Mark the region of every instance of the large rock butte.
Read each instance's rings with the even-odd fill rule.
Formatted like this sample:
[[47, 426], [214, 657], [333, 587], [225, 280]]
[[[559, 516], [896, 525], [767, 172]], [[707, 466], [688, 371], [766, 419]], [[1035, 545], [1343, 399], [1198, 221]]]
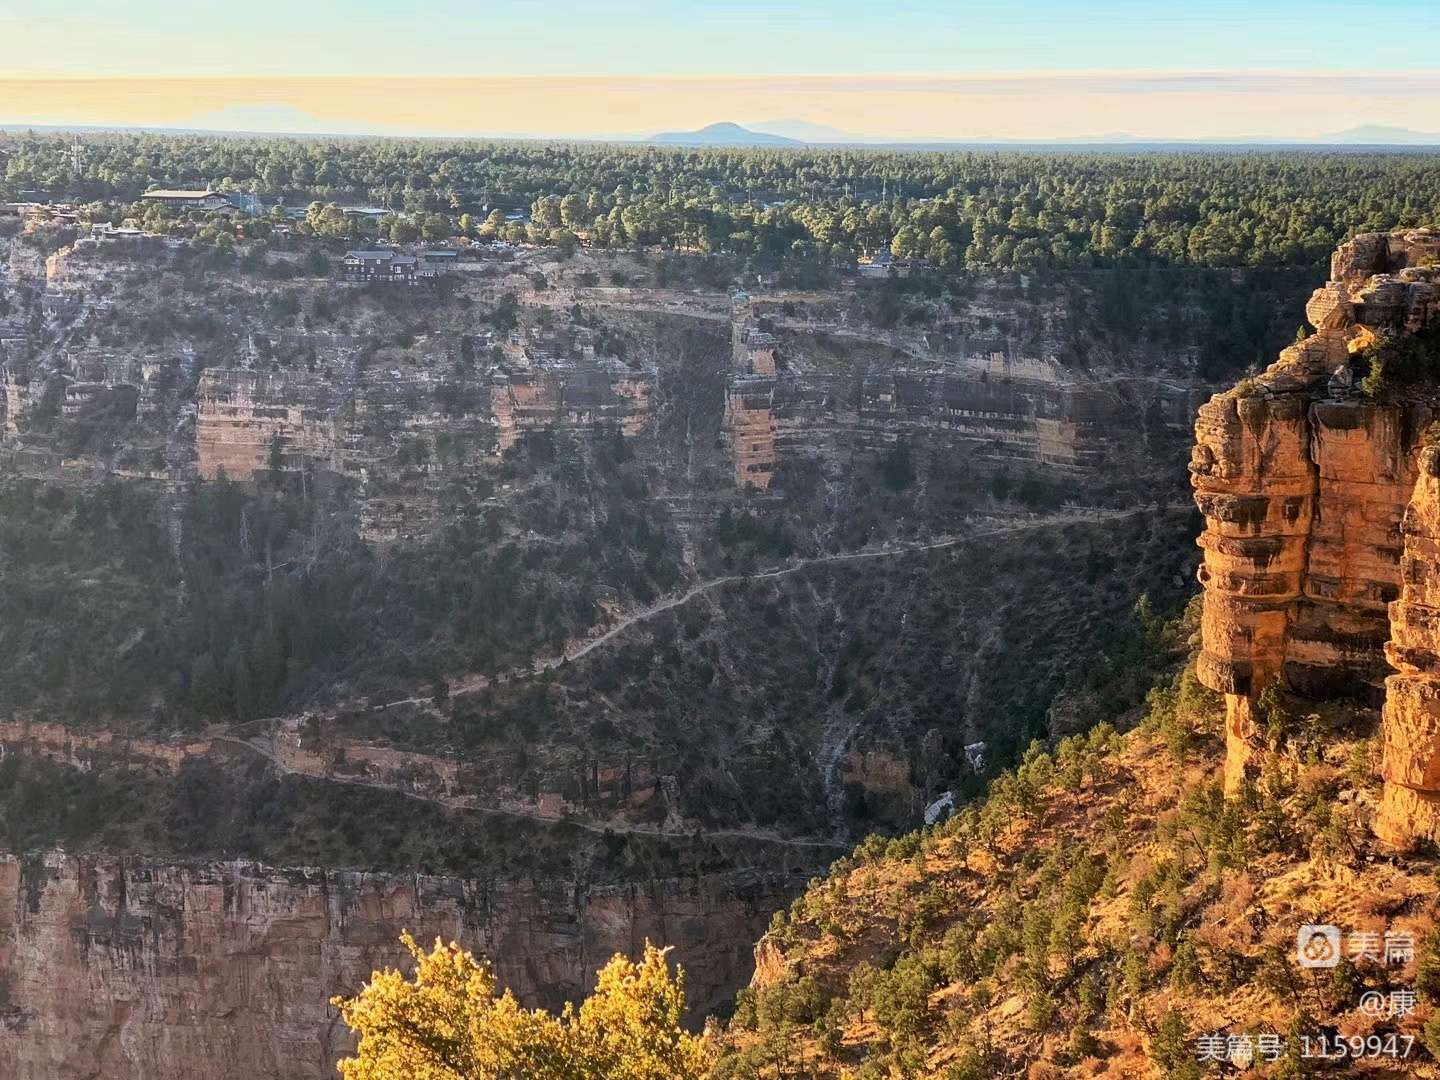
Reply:
[[1190, 469], [1197, 504], [1205, 518], [1200, 576], [1205, 592], [1199, 678], [1226, 698], [1227, 786], [1233, 792], [1243, 781], [1265, 736], [1256, 701], [1272, 685], [1312, 699], [1348, 697], [1384, 703], [1383, 724], [1385, 796], [1376, 827], [1382, 838], [1401, 845], [1422, 837], [1440, 840], [1440, 450], [1430, 447], [1433, 420], [1440, 418], [1440, 377], [1368, 394], [1358, 387], [1368, 349], [1440, 327], [1440, 230], [1420, 229], [1355, 237], [1332, 256], [1331, 281], [1316, 291], [1305, 309], [1316, 333], [1283, 350], [1275, 365], [1200, 407]]

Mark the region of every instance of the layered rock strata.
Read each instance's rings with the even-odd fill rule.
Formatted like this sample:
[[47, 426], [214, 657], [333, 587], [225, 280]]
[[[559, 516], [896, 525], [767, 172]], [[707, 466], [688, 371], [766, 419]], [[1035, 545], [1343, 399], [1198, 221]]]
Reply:
[[[1332, 259], [1331, 280], [1306, 305], [1315, 334], [1286, 349], [1270, 369], [1200, 407], [1190, 469], [1198, 506], [1206, 518], [1200, 579], [1206, 590], [1198, 677], [1227, 699], [1227, 788], [1238, 788], [1265, 736], [1256, 703], [1271, 685], [1311, 698], [1356, 697], [1385, 705], [1387, 805], [1408, 805], [1426, 791], [1440, 796], [1440, 768], [1431, 779], [1420, 744], [1440, 746], [1440, 724], [1429, 730], [1413, 703], [1432, 677], [1440, 688], [1440, 663], [1432, 676], [1417, 636], [1440, 653], [1440, 610], [1432, 620], [1425, 585], [1429, 532], [1425, 509], [1429, 484], [1421, 452], [1430, 423], [1440, 414], [1440, 383], [1432, 377], [1418, 386], [1361, 392], [1355, 380], [1366, 372], [1365, 351], [1440, 325], [1440, 232], [1413, 229], [1404, 233], [1363, 235], [1341, 247]], [[1397, 840], [1433, 829], [1422, 821], [1407, 823], [1388, 813], [1379, 827]]]
[[591, 430], [604, 425], [616, 425], [625, 436], [639, 436], [648, 430], [653, 416], [654, 372], [634, 370], [617, 361], [595, 360], [578, 362], [542, 361], [514, 370], [496, 373], [492, 387], [492, 406], [498, 432], [499, 449], [510, 450], [525, 433], [556, 429]]
[[733, 380], [727, 392], [724, 427], [730, 442], [736, 487], [741, 489], [768, 490], [777, 464], [777, 428], [774, 407], [776, 386], [774, 378], [755, 377]]
[[439, 935], [495, 957], [497, 977], [529, 1002], [552, 1005], [583, 992], [595, 969], [616, 952], [636, 953], [646, 938], [673, 945], [688, 974], [687, 990], [697, 1016], [719, 1005], [751, 976], [751, 943], [802, 881], [747, 872], [627, 885], [492, 880], [270, 867], [242, 862], [177, 864], [141, 859], [55, 854], [0, 857], [0, 1072], [8, 1080], [64, 1080], [91, 1076], [117, 1080], [314, 1080], [335, 1076], [335, 1061], [351, 1049], [348, 1032], [329, 1003], [330, 996], [355, 992], [376, 968], [403, 964], [397, 934], [407, 928], [423, 943]]
[[922, 438], [943, 446], [962, 447], [991, 460], [1093, 473], [1146, 446], [1151, 436], [1178, 437], [1194, 415], [1200, 396], [1199, 388], [1148, 377], [1088, 377], [1064, 370], [1058, 363], [1016, 358], [997, 352], [949, 360], [943, 369], [933, 363], [912, 368], [858, 359], [850, 371], [812, 370], [803, 354], [804, 336], [777, 343], [774, 336], [737, 321], [723, 424], [737, 488], [767, 492], [779, 471], [807, 460], [833, 460], [856, 445], [873, 449], [893, 445], [898, 438]]
[[230, 369], [209, 369], [202, 376], [198, 390], [197, 443], [198, 470], [202, 479], [213, 480], [223, 476], [234, 481], [248, 481], [261, 471], [306, 459], [331, 467], [341, 440], [335, 418], [334, 392], [324, 379], [306, 374], [266, 374]]

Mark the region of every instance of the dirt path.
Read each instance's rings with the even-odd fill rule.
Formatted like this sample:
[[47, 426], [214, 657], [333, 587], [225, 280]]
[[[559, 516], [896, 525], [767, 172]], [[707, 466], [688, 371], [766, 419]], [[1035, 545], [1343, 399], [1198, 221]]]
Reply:
[[[627, 823], [598, 823], [521, 808], [482, 805], [472, 796], [412, 790], [401, 783], [333, 773], [320, 768], [297, 768], [276, 754], [269, 738], [262, 734], [252, 738], [217, 733], [207, 736], [208, 743], [232, 746], [262, 757], [277, 773], [384, 791], [455, 810], [552, 826], [566, 825], [594, 835], [631, 835], [681, 840], [696, 836], [812, 849], [849, 850], [851, 842], [831, 839], [788, 837], [769, 829], [674, 827]], [[1077, 509], [1020, 522], [1013, 522], [920, 543], [896, 544], [865, 550], [817, 556], [756, 573], [728, 575], [703, 581], [682, 592], [629, 614], [606, 632], [555, 657], [546, 658], [526, 669], [499, 677], [502, 682], [580, 658], [608, 644], [638, 624], [679, 607], [704, 594], [737, 583], [770, 580], [796, 574], [816, 565], [847, 563], [933, 551], [1000, 536], [1082, 522], [1113, 520], [1156, 511], [1156, 506], [1124, 510]], [[482, 676], [472, 676], [451, 683], [452, 694], [476, 690], [490, 683]], [[835, 767], [846, 739], [838, 738], [827, 756], [827, 772]], [[1157, 507], [1164, 512], [1189, 505], [1176, 503]], [[406, 698], [409, 703], [427, 703], [431, 697]], [[403, 702], [395, 702], [379, 708], [393, 707]]]
[[[537, 659], [527, 667], [501, 674], [492, 680], [482, 675], [462, 676], [448, 683], [451, 697], [470, 693], [556, 668], [565, 663], [580, 659], [620, 637], [633, 627], [686, 604], [700, 596], [731, 584], [772, 580], [802, 572], [811, 567], [909, 555], [944, 549], [984, 539], [1071, 524], [1121, 519], [1155, 511], [1156, 507], [1152, 506], [1122, 510], [1097, 508], [1075, 509], [1019, 522], [1013, 522], [925, 542], [893, 544], [872, 549], [815, 556], [797, 560], [785, 566], [747, 574], [726, 575], [699, 582], [682, 593], [673, 595], [631, 613], [598, 636], [572, 645], [559, 655]], [[386, 703], [375, 708], [384, 709], [433, 701], [431, 694]], [[1188, 508], [1190, 503], [1161, 504], [1162, 512]]]
[[785, 566], [751, 574], [729, 575], [708, 580], [697, 584], [684, 593], [661, 601], [632, 613], [606, 632], [558, 658], [546, 658], [536, 669], [544, 670], [568, 660], [573, 661], [608, 643], [631, 627], [687, 603], [701, 595], [729, 584], [769, 580], [794, 574], [816, 565], [842, 563], [920, 553], [943, 549], [985, 538], [1076, 523], [1119, 519], [1151, 511], [1148, 507], [1140, 510], [1111, 510], [1095, 509], [1051, 515], [1042, 519], [1011, 524], [922, 543], [888, 545], [875, 549], [810, 557]]
[[[635, 626], [680, 607], [705, 594], [738, 583], [771, 580], [796, 574], [818, 565], [840, 564], [941, 550], [977, 541], [1044, 528], [1121, 519], [1157, 511], [1156, 505], [1124, 510], [1076, 509], [1020, 522], [1012, 522], [920, 543], [893, 544], [866, 550], [815, 556], [757, 573], [727, 575], [707, 580], [632, 613], [595, 638], [567, 649], [560, 655], [540, 659], [528, 667], [497, 676], [494, 685], [531, 675], [581, 658], [617, 639]], [[212, 741], [242, 747], [265, 758], [279, 772], [396, 793], [406, 797], [454, 809], [551, 825], [566, 824], [594, 835], [630, 835], [682, 839], [699, 832], [704, 836], [812, 848], [847, 849], [852, 845], [832, 840], [792, 838], [762, 829], [684, 830], [632, 824], [601, 824], [520, 809], [479, 805], [472, 798], [411, 791], [398, 785], [364, 778], [293, 769], [277, 756], [263, 742], [219, 734]], [[475, 692], [493, 684], [486, 676], [471, 675], [449, 682], [451, 696]], [[384, 704], [380, 709], [431, 702], [429, 695]], [[1188, 507], [1188, 503], [1160, 504], [1162, 513]], [[828, 768], [834, 769], [843, 738], [833, 750]]]

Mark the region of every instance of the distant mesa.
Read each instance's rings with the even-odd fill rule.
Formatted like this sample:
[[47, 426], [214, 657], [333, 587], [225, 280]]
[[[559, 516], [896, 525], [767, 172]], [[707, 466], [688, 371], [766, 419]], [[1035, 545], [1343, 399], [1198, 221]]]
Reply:
[[694, 131], [659, 133], [652, 138], [651, 142], [663, 144], [732, 146], [803, 146], [802, 141], [784, 136], [751, 130], [732, 122], [718, 122]]

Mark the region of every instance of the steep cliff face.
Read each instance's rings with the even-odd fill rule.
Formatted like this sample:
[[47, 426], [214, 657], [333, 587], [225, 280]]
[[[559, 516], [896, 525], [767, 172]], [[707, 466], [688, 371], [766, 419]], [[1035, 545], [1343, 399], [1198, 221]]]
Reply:
[[492, 405], [500, 450], [510, 450], [525, 433], [558, 429], [576, 431], [593, 429], [611, 423], [631, 437], [647, 431], [653, 417], [652, 399], [655, 379], [654, 371], [634, 371], [615, 361], [549, 361], [495, 374], [492, 389]]
[[1424, 718], [1440, 613], [1426, 591], [1432, 531], [1428, 523], [1433, 452], [1422, 451], [1440, 399], [1440, 383], [1432, 371], [1402, 387], [1355, 384], [1371, 354], [1440, 324], [1440, 234], [1431, 230], [1362, 235], [1339, 249], [1332, 260], [1331, 281], [1313, 295], [1306, 312], [1317, 333], [1283, 351], [1277, 364], [1200, 408], [1190, 472], [1206, 527], [1199, 541], [1205, 557], [1199, 578], [1206, 589], [1199, 674], [1204, 684], [1226, 695], [1227, 787], [1240, 785], [1263, 737], [1256, 701], [1273, 684], [1310, 698], [1357, 697], [1385, 703], [1386, 812], [1376, 828], [1395, 842], [1440, 833], [1440, 815], [1418, 812], [1440, 789], [1428, 765], [1440, 728]]
[[696, 1016], [719, 1007], [752, 971], [751, 943], [799, 883], [748, 872], [602, 888], [575, 882], [505, 881], [270, 867], [251, 863], [174, 863], [107, 856], [0, 855], [0, 1073], [8, 1080], [60, 1080], [102, 1076], [110, 1080], [295, 1080], [333, 1076], [335, 1060], [350, 1049], [348, 1033], [327, 1001], [336, 993], [352, 993], [379, 967], [402, 964], [397, 934], [407, 928], [421, 941], [440, 935], [495, 957], [498, 978], [528, 1001], [552, 1005], [583, 992], [595, 969], [616, 952], [635, 953], [646, 939], [677, 945], [676, 954], [687, 970], [689, 997]]
[[1387, 680], [1383, 719], [1384, 737], [1382, 767], [1385, 786], [1376, 827], [1381, 838], [1400, 845], [1417, 836], [1440, 841], [1440, 537], [1440, 450], [1432, 446], [1420, 453], [1418, 481], [1402, 522], [1401, 598], [1391, 605], [1391, 638], [1386, 647], [1386, 659], [1398, 671]]
[[332, 390], [322, 378], [303, 375], [261, 375], [253, 372], [213, 369], [202, 375], [197, 396], [196, 440], [198, 472], [203, 479], [212, 480], [222, 475], [237, 481], [250, 481], [258, 471], [271, 467], [271, 458], [279, 457], [279, 462], [306, 459], [329, 465], [338, 449]]
[[725, 424], [738, 486], [767, 490], [778, 467], [800, 460], [832, 458], [835, 436], [849, 432], [862, 445], [884, 445], [899, 437], [930, 437], [947, 446], [975, 448], [989, 458], [1094, 474], [1149, 426], [1180, 428], [1193, 413], [1196, 391], [1148, 378], [1091, 379], [1072, 376], [1056, 365], [974, 356], [957, 363], [951, 372], [863, 369], [849, 375], [763, 371], [761, 366], [733, 377], [727, 392]]
[[1052, 359], [1027, 358], [1014, 353], [957, 342], [965, 351], [939, 359], [927, 350], [889, 352], [880, 337], [834, 334], [802, 322], [803, 331], [777, 335], [764, 331], [752, 305], [744, 300], [732, 311], [732, 360], [723, 424], [738, 489], [770, 490], [777, 473], [805, 461], [835, 461], [858, 447], [886, 447], [900, 438], [933, 440], [937, 445], [976, 452], [992, 461], [1041, 466], [1091, 478], [1154, 433], [1184, 432], [1203, 391], [1187, 378], [1085, 373], [1068, 370]]

